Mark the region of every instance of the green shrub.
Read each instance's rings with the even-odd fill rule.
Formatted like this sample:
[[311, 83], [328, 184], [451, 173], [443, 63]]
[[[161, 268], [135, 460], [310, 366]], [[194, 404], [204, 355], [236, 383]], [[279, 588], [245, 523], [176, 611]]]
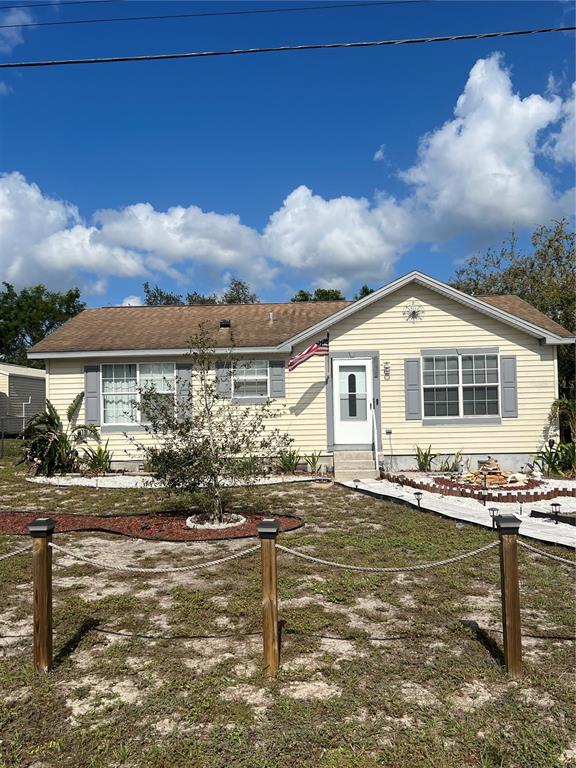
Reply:
[[76, 420], [84, 398], [84, 392], [77, 395], [67, 409], [67, 427], [64, 426], [57, 411], [49, 400], [46, 401], [46, 411], [32, 416], [23, 431], [24, 445], [24, 455], [19, 463], [26, 463], [33, 474], [49, 476], [77, 471], [79, 467], [79, 458], [78, 447], [86, 442], [91, 438], [99, 442], [100, 438], [97, 428], [91, 424], [76, 425]]
[[319, 465], [321, 454], [320, 450], [317, 452], [312, 452], [310, 455], [304, 456], [304, 459], [312, 474], [317, 474], [319, 470]]
[[84, 455], [83, 460], [89, 470], [98, 474], [103, 474], [110, 471], [113, 454], [108, 448], [108, 439], [103, 447], [100, 443], [94, 448], [89, 447], [84, 450]]
[[556, 443], [552, 438], [545, 447], [534, 456], [534, 466], [538, 467], [545, 475], [570, 476], [576, 475], [576, 442], [564, 443]]
[[431, 446], [430, 444], [427, 449], [423, 449], [418, 446], [415, 447], [417, 464], [419, 470], [427, 472], [431, 471], [433, 462], [437, 455], [432, 453]]
[[458, 471], [462, 462], [462, 451], [457, 451], [452, 458], [449, 456], [442, 460], [439, 467], [439, 471], [444, 472], [449, 472], [453, 473]]
[[293, 474], [297, 469], [301, 461], [300, 452], [296, 449], [282, 450], [278, 455], [277, 463], [281, 472], [285, 474]]

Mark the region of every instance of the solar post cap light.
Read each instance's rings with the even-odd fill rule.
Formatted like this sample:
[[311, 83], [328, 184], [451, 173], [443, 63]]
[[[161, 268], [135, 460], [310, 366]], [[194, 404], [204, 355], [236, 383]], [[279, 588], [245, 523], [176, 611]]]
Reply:
[[492, 529], [494, 530], [496, 526], [495, 523], [495, 517], [498, 513], [498, 508], [494, 507], [489, 508], [489, 510], [492, 520]]

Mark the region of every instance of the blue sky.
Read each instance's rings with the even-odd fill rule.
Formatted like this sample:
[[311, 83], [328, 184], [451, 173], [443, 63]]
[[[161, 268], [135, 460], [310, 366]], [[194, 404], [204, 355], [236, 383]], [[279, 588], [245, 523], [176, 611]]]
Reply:
[[[144, 279], [178, 292], [222, 290], [230, 274], [249, 280], [263, 300], [287, 300], [298, 288], [333, 284], [349, 295], [364, 281], [374, 286], [415, 268], [446, 280], [460, 260], [499, 241], [515, 228], [525, 242], [532, 227], [573, 211], [574, 34], [570, 33], [519, 38], [376, 49], [303, 52], [201, 60], [1, 71], [0, 75], [0, 222], [0, 278], [20, 286], [41, 280], [52, 287], [80, 286], [89, 305], [103, 305], [141, 296]], [[1, 60], [34, 60], [440, 35], [574, 24], [572, 3], [520, 2], [428, 2], [303, 12], [23, 29], [21, 43], [0, 30]], [[320, 2], [262, 2], [132, 2], [77, 5], [52, 4], [25, 12], [34, 21], [316, 5]], [[5, 10], [2, 23], [15, 22]]]

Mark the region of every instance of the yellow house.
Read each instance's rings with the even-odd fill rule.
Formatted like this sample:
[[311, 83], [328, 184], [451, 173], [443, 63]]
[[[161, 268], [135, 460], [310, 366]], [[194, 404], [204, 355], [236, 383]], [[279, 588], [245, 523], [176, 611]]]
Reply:
[[[81, 419], [99, 426], [103, 437], [109, 439], [116, 462], [139, 462], [129, 434], [145, 430], [133, 405], [142, 383], [154, 382], [167, 394], [178, 395], [178, 387], [190, 377], [189, 341], [202, 323], [213, 336], [220, 394], [243, 406], [273, 398], [284, 407], [279, 427], [290, 434], [302, 454], [321, 450], [324, 464], [335, 466], [338, 476], [345, 479], [373, 474], [378, 462], [385, 467], [407, 469], [415, 466], [415, 446], [431, 447], [436, 454], [449, 455], [459, 451], [472, 462], [490, 455], [498, 459], [504, 468], [515, 469], [530, 459], [557, 430], [550, 418], [550, 406], [558, 394], [557, 345], [575, 343], [573, 334], [516, 296], [472, 297], [419, 272], [411, 272], [356, 302], [313, 302], [273, 304], [118, 307], [85, 310], [30, 349], [29, 357], [46, 361], [47, 396], [62, 415], [77, 392], [86, 392]], [[244, 362], [226, 376], [218, 357], [228, 353], [234, 339], [234, 352]], [[317, 342], [323, 342], [319, 352], [289, 371], [289, 360]]]

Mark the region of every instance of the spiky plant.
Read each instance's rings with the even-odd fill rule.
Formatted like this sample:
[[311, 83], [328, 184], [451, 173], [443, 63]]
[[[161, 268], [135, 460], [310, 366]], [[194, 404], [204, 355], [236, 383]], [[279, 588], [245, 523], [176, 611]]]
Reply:
[[94, 424], [77, 424], [76, 422], [84, 397], [84, 392], [80, 392], [68, 406], [66, 413], [67, 423], [65, 427], [56, 409], [50, 401], [46, 400], [46, 411], [34, 415], [28, 422], [23, 432], [24, 444], [24, 454], [20, 463], [27, 463], [32, 474], [51, 476], [77, 470], [79, 463], [78, 446], [87, 442], [90, 438], [100, 443], [100, 435]]

